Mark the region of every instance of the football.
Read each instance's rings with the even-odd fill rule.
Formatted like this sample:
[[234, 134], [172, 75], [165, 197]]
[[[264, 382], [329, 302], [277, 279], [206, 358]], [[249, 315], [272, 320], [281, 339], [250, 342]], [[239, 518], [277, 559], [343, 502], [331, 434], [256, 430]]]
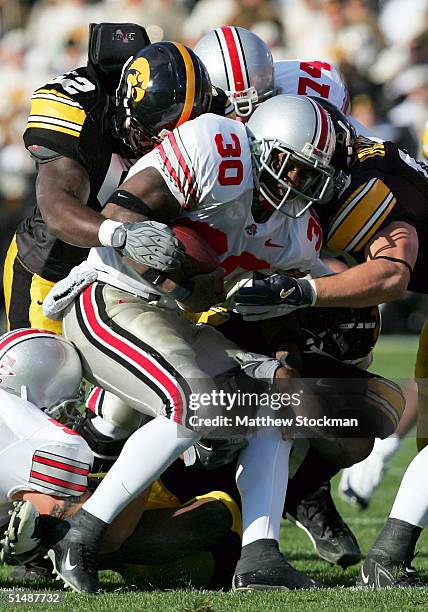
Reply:
[[202, 236], [193, 229], [189, 227], [177, 224], [172, 226], [173, 232], [177, 239], [181, 241], [184, 246], [187, 257], [183, 267], [186, 276], [191, 277], [200, 274], [205, 274], [213, 271], [221, 265], [220, 259], [214, 250]]

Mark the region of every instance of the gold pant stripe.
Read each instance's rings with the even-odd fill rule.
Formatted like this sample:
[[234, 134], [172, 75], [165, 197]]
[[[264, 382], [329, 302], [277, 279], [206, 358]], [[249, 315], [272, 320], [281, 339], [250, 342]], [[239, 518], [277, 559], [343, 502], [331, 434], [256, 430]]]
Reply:
[[7, 331], [10, 331], [10, 324], [9, 315], [12, 291], [13, 281], [13, 268], [15, 259], [17, 255], [17, 250], [16, 237], [14, 236], [8, 249], [6, 257], [4, 266], [3, 279], [3, 285], [5, 304], [6, 313], [7, 319]]

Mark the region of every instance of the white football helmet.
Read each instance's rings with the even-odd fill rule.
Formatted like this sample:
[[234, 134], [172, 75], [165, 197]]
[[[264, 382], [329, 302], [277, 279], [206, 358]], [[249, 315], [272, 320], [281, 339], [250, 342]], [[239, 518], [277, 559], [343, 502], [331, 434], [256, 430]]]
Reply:
[[[264, 102], [255, 111], [247, 124], [254, 167], [254, 175], [256, 186], [260, 194], [272, 207], [293, 218], [298, 218], [314, 203], [326, 202], [332, 198], [334, 188], [333, 181], [334, 169], [331, 162], [335, 150], [336, 140], [334, 125], [328, 112], [313, 99], [303, 96], [279, 95]], [[296, 162], [300, 165], [307, 166], [309, 170], [303, 183], [297, 187], [292, 185], [286, 178]], [[290, 205], [297, 203], [297, 208]]]
[[274, 87], [273, 58], [269, 48], [259, 36], [244, 28], [232, 26], [222, 26], [204, 35], [193, 49], [206, 66], [213, 85], [222, 89], [228, 96], [237, 115], [241, 117], [249, 117], [257, 104], [274, 95], [277, 91]]
[[0, 336], [0, 388], [19, 396], [34, 404], [53, 418], [60, 419], [65, 425], [70, 425], [77, 415], [76, 409], [78, 403], [82, 402], [82, 369], [79, 355], [71, 342], [60, 336], [46, 330], [24, 328], [15, 330]]

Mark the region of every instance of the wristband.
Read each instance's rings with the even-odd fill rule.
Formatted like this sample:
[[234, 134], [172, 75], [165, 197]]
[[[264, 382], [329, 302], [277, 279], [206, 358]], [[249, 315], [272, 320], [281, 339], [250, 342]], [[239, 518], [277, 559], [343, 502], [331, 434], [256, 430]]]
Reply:
[[123, 225], [123, 223], [109, 219], [104, 220], [99, 227], [98, 233], [98, 237], [99, 241], [102, 246], [112, 246], [112, 238], [114, 233], [117, 228]]
[[311, 279], [303, 279], [305, 280], [309, 283], [311, 295], [311, 304], [309, 305], [313, 306], [316, 304], [318, 295], [317, 296], [317, 291], [315, 281]]

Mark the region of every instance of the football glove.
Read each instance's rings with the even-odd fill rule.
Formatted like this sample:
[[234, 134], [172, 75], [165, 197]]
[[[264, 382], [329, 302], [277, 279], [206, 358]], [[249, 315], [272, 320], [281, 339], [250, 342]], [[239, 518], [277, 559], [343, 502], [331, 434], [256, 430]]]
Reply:
[[272, 384], [275, 377], [276, 372], [282, 365], [280, 361], [274, 358], [270, 358], [266, 356], [254, 353], [244, 352], [239, 352], [234, 356], [234, 360], [238, 362], [241, 368], [241, 371], [248, 376], [256, 380], [263, 380]]
[[245, 287], [241, 287], [235, 295], [235, 308], [237, 312], [241, 313], [245, 321], [253, 321], [282, 316], [300, 308], [304, 308], [315, 304], [317, 297], [316, 289], [314, 281], [305, 279], [296, 279], [286, 275], [275, 274], [269, 277], [250, 281]]
[[39, 515], [38, 512], [29, 501], [14, 502], [10, 513], [10, 520], [4, 535], [4, 539], [0, 542], [1, 546], [0, 551], [0, 563], [6, 563], [9, 565], [21, 565], [29, 562], [35, 558], [40, 554], [41, 548], [40, 540], [36, 534], [36, 526]]
[[185, 252], [184, 245], [175, 237], [171, 228], [164, 224], [159, 222], [149, 220], [136, 223], [125, 223], [117, 227], [112, 234], [111, 244], [127, 257], [137, 262], [162, 272], [169, 272], [177, 270], [182, 266], [185, 258]]
[[97, 280], [98, 274], [96, 270], [90, 267], [88, 263], [85, 261], [73, 268], [68, 275], [68, 276], [56, 283], [43, 301], [42, 309], [45, 316], [55, 321], [62, 320], [64, 311], [84, 289]]

